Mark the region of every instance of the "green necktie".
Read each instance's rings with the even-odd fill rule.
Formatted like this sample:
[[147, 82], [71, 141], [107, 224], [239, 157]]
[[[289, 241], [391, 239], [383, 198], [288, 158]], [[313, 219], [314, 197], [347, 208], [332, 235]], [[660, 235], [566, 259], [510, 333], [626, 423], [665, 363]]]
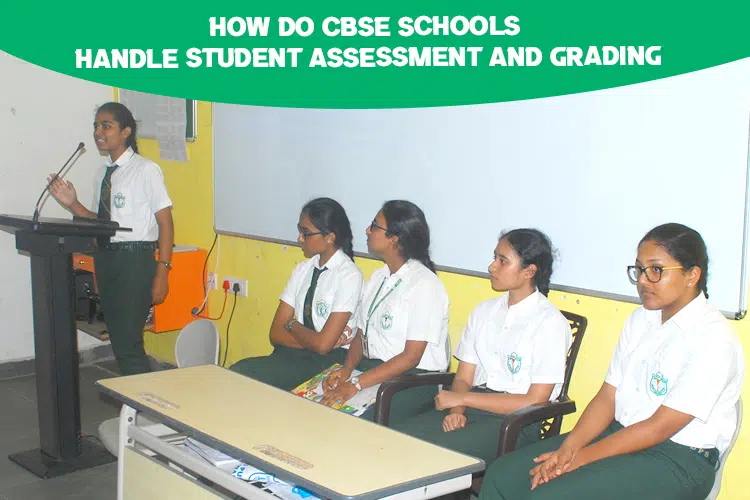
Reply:
[[[112, 166], [108, 166], [104, 177], [101, 184], [100, 195], [97, 217], [100, 220], [109, 222], [111, 219], [111, 192], [112, 188], [111, 183], [111, 179], [112, 175], [118, 166], [113, 164]], [[99, 248], [105, 248], [109, 243], [109, 237], [98, 237], [97, 240]]]
[[319, 277], [328, 268], [324, 267], [322, 269], [314, 268], [311, 283], [306, 295], [303, 310], [303, 322], [304, 326], [315, 331], [315, 329], [312, 317], [312, 304]]
[[111, 221], [111, 179], [112, 175], [118, 166], [113, 164], [112, 166], [108, 166], [104, 177], [101, 184], [99, 204], [97, 213], [98, 219], [105, 221]]

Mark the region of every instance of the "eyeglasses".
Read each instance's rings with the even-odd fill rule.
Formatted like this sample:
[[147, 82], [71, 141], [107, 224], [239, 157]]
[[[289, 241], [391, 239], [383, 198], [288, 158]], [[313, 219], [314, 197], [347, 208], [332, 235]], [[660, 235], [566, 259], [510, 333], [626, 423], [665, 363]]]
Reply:
[[648, 281], [652, 283], [657, 283], [661, 280], [663, 272], [669, 270], [683, 269], [683, 266], [671, 266], [667, 267], [659, 266], [652, 266], [644, 267], [632, 265], [627, 267], [627, 271], [628, 277], [632, 284], [636, 285], [642, 274], [645, 274]]
[[385, 228], [379, 225], [373, 220], [369, 226], [370, 230], [370, 231], [374, 231], [375, 229], [379, 229], [383, 231], [388, 234], [389, 234], [393, 233], [386, 228]]
[[312, 236], [325, 234], [324, 233], [320, 231], [316, 232], [311, 232], [298, 224], [297, 227], [299, 233], [305, 240]]

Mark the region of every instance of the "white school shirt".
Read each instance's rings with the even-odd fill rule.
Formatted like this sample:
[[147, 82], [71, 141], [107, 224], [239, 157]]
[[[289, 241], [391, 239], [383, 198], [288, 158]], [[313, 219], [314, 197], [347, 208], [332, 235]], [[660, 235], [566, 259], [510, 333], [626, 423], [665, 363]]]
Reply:
[[[316, 331], [321, 332], [331, 312], [350, 312], [351, 316], [347, 324], [354, 332], [356, 323], [356, 315], [364, 280], [361, 272], [354, 263], [340, 248], [334, 254], [323, 267], [328, 269], [319, 275], [312, 303], [312, 320]], [[305, 298], [310, 287], [314, 268], [320, 268], [320, 256], [316, 255], [310, 259], [303, 261], [295, 267], [286, 287], [282, 293], [280, 299], [294, 308], [295, 320], [304, 323], [304, 308]]]
[[93, 212], [98, 212], [101, 184], [105, 175], [107, 166], [118, 165], [111, 177], [111, 220], [117, 222], [123, 227], [131, 228], [132, 232], [118, 232], [111, 238], [111, 242], [138, 241], [158, 241], [159, 229], [154, 213], [173, 205], [164, 183], [163, 175], [159, 166], [152, 161], [134, 152], [132, 148], [128, 148], [117, 160], [106, 165], [98, 169], [95, 180]]
[[717, 448], [722, 453], [728, 445], [737, 425], [735, 405], [740, 395], [744, 371], [744, 357], [741, 344], [733, 328], [721, 314], [707, 303], [702, 293], [665, 323], [661, 323], [661, 310], [650, 311], [640, 307], [630, 315], [623, 329], [605, 381], [616, 388], [615, 419], [627, 427], [651, 417], [661, 405], [694, 416], [693, 420], [670, 439], [676, 443], [697, 448]]
[[[432, 371], [446, 371], [449, 363], [447, 350], [448, 332], [448, 314], [449, 299], [444, 287], [439, 278], [419, 261], [410, 259], [396, 273], [391, 274], [387, 265], [375, 271], [365, 286], [361, 303], [357, 325], [367, 337], [369, 358], [387, 361], [404, 351], [407, 340], [426, 341], [427, 345], [417, 368]], [[373, 309], [369, 316], [371, 305]]]
[[555, 384], [550, 400], [558, 398], [564, 380], [566, 360], [572, 336], [569, 322], [555, 306], [538, 290], [515, 305], [508, 306], [508, 294], [483, 302], [472, 312], [455, 352], [456, 359], [476, 365], [473, 386], [486, 385], [489, 389], [516, 394], [526, 394], [532, 384]]

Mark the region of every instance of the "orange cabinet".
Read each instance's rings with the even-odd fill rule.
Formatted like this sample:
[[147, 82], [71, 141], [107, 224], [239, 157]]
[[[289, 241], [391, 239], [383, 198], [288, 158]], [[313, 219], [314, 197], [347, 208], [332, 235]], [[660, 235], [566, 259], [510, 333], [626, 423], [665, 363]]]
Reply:
[[[171, 262], [173, 267], [169, 274], [169, 292], [165, 301], [161, 304], [154, 307], [151, 330], [156, 333], [181, 329], [196, 318], [192, 316], [193, 308], [200, 307], [204, 297], [204, 291], [203, 287], [204, 279], [201, 275], [206, 257], [206, 250], [177, 245], [174, 249]], [[203, 314], [208, 315], [207, 308]]]
[[[172, 262], [173, 269], [169, 272], [169, 292], [165, 301], [161, 304], [154, 307], [149, 322], [146, 326], [147, 329], [157, 333], [174, 330], [179, 330], [195, 319], [192, 315], [193, 308], [200, 307], [204, 297], [203, 283], [205, 279], [201, 275], [206, 257], [206, 250], [177, 244], [173, 249]], [[80, 269], [94, 273], [94, 265], [95, 253], [91, 254], [73, 254], [73, 265], [75, 269]], [[159, 259], [157, 250], [155, 258]], [[203, 314], [208, 314], [207, 309]]]

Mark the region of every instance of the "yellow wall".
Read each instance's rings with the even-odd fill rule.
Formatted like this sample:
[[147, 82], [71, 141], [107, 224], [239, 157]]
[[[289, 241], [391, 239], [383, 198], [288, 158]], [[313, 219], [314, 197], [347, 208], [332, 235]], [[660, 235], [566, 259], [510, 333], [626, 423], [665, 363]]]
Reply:
[[[303, 259], [300, 249], [235, 237], [220, 236], [221, 251], [218, 271], [220, 277], [229, 276], [249, 279], [249, 297], [238, 299], [232, 323], [227, 365], [245, 357], [269, 353], [268, 328], [278, 303], [278, 298], [294, 266]], [[140, 141], [142, 152], [158, 162], [164, 171], [168, 190], [173, 201], [177, 242], [208, 248], [213, 240], [213, 204], [211, 104], [198, 103], [198, 139], [188, 145], [189, 163], [162, 162], [158, 160], [158, 147], [153, 140]], [[577, 363], [570, 394], [578, 403], [579, 413], [565, 419], [564, 428], [568, 430], [601, 385], [621, 328], [628, 314], [635, 309], [636, 305], [589, 297], [552, 292], [549, 297], [559, 308], [587, 316], [589, 325]], [[487, 280], [447, 273], [439, 273], [451, 298], [450, 335], [455, 346], [470, 313], [477, 303], [494, 295]], [[743, 481], [742, 470], [750, 464], [750, 422], [741, 434], [725, 473], [721, 500], [737, 500], [750, 498]], [[146, 345], [149, 352], [159, 359], [172, 362], [175, 332], [163, 334], [146, 333]], [[737, 327], [746, 352], [750, 354], [750, 320], [732, 322]], [[221, 307], [224, 292], [212, 291], [210, 300], [211, 314], [217, 314]], [[356, 259], [367, 278], [381, 264], [373, 260]], [[232, 303], [230, 298], [224, 317], [218, 322], [223, 339]], [[745, 385], [744, 400], [750, 402], [750, 386]], [[208, 269], [214, 269], [212, 256]], [[710, 362], [705, 371], [710, 377]], [[365, 228], [354, 228], [363, 233]]]

